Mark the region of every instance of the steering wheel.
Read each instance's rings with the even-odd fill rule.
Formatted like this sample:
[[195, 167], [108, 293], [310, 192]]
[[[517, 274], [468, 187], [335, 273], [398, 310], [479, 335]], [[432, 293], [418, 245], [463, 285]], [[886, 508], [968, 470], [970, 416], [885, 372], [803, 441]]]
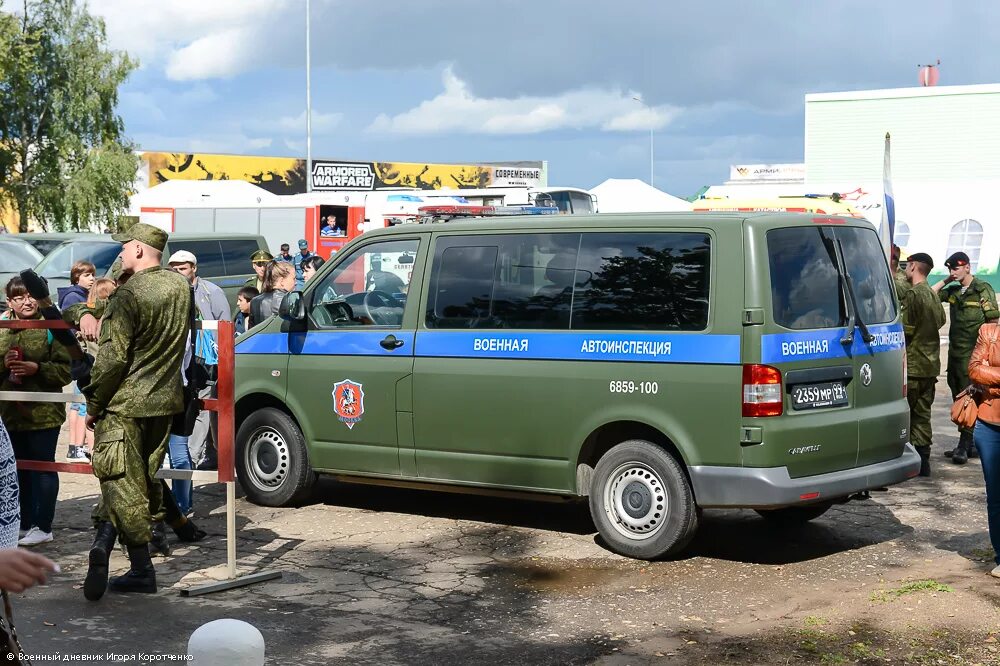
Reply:
[[399, 307], [398, 301], [389, 294], [377, 290], [365, 292], [364, 297], [361, 304], [365, 315], [376, 325], [394, 325], [397, 323], [391, 320], [389, 316], [384, 312], [378, 311], [379, 316], [377, 317], [371, 308], [388, 307]]
[[353, 320], [354, 315], [350, 305], [342, 300], [323, 302], [320, 306], [313, 309], [313, 315], [319, 325], [325, 327], [329, 327], [344, 322], [349, 322]]

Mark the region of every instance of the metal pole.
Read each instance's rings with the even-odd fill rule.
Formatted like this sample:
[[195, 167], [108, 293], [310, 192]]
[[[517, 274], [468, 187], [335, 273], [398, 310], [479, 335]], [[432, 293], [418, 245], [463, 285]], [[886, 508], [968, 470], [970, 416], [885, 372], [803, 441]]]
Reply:
[[654, 172], [654, 153], [653, 130], [652, 120], [651, 122], [650, 129], [650, 185], [653, 186]]
[[311, 58], [310, 35], [311, 31], [310, 26], [311, 4], [310, 0], [306, 0], [306, 37], [305, 41], [306, 53], [306, 150], [307, 154], [306, 159], [306, 176], [307, 192], [312, 192], [312, 163], [311, 140]]

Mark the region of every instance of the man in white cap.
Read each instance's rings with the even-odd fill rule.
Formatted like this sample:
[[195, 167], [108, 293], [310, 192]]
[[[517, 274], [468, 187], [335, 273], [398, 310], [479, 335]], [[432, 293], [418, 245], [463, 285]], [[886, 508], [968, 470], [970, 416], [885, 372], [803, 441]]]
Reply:
[[[170, 267], [185, 277], [192, 284], [195, 301], [202, 320], [232, 320], [231, 308], [223, 290], [213, 283], [197, 276], [197, 258], [192, 252], [181, 250], [172, 254], [168, 261]], [[216, 456], [214, 448], [217, 429], [217, 417], [214, 412], [202, 411], [198, 417], [188, 443], [192, 461], [196, 467], [214, 468]], [[201, 331], [196, 344], [196, 357], [208, 372], [211, 383], [207, 388], [203, 389], [199, 397], [204, 399], [214, 397], [215, 388], [214, 383], [217, 367], [217, 339], [214, 331]]]

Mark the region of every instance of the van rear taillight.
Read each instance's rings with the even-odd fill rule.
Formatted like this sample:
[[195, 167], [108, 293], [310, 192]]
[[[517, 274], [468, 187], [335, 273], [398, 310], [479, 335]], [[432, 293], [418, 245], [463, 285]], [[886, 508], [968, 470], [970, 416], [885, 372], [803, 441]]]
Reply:
[[770, 366], [753, 364], [743, 366], [743, 390], [742, 413], [744, 417], [756, 417], [777, 416], [783, 414], [783, 399], [781, 374], [778, 369]]

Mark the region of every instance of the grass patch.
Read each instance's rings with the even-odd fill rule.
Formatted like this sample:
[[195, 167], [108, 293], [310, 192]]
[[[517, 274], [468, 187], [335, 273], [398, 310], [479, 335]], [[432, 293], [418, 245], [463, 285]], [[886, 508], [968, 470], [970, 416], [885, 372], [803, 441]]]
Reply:
[[816, 616], [808, 616], [802, 621], [806, 627], [815, 627], [822, 626], [828, 623], [826, 619]]
[[911, 581], [899, 587], [885, 590], [879, 590], [872, 593], [870, 600], [874, 602], [886, 602], [898, 598], [902, 596], [919, 592], [937, 592], [950, 593], [955, 590], [951, 587], [930, 579], [925, 580]]

